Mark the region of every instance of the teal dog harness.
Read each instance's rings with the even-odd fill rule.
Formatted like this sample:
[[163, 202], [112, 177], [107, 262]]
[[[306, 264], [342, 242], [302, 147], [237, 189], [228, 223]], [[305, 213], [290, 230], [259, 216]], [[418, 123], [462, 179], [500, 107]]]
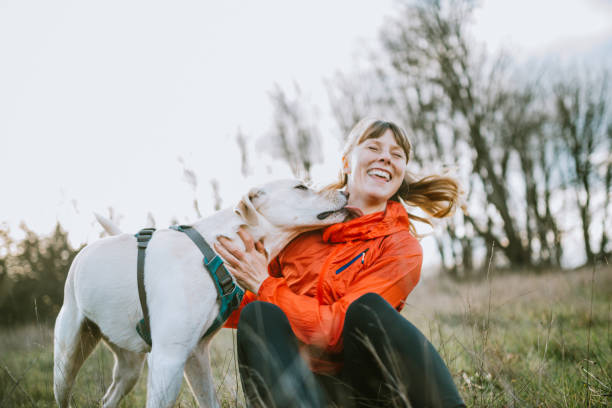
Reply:
[[[238, 286], [223, 264], [223, 260], [218, 256], [196, 229], [188, 225], [170, 226], [170, 228], [186, 234], [200, 250], [204, 256], [203, 263], [205, 268], [209, 273], [215, 284], [220, 302], [220, 311], [210, 328], [206, 332], [203, 337], [205, 337], [219, 329], [233, 311], [238, 308], [244, 295], [244, 291]], [[137, 277], [140, 302], [143, 312], [143, 319], [136, 325], [136, 330], [147, 344], [152, 345], [149, 314], [146, 299], [146, 294], [144, 286], [144, 261], [146, 248], [155, 230], [151, 228], [144, 228], [136, 236], [138, 243]]]

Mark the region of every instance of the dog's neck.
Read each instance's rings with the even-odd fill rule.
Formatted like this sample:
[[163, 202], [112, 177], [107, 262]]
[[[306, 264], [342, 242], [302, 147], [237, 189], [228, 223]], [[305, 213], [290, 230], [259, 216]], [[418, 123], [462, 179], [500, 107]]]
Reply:
[[237, 233], [242, 225], [251, 235], [256, 243], [261, 240], [269, 256], [270, 260], [277, 256], [280, 251], [294, 238], [304, 231], [292, 231], [281, 229], [271, 224], [261, 216], [258, 225], [253, 226], [246, 224], [244, 220], [230, 208], [220, 211], [210, 216], [197, 221], [193, 225], [211, 246], [221, 235], [231, 239], [238, 245], [242, 247], [243, 243]]

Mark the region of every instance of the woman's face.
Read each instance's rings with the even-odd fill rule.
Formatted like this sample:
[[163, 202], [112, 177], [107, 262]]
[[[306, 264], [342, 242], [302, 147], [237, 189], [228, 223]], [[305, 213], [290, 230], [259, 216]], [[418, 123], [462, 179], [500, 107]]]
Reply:
[[384, 206], [388, 200], [397, 192], [403, 180], [407, 164], [407, 160], [405, 152], [397, 142], [391, 130], [387, 130], [381, 137], [367, 139], [355, 147], [343, 169], [348, 175], [348, 182], [349, 202], [352, 202], [366, 213], [371, 212], [367, 210], [379, 206]]

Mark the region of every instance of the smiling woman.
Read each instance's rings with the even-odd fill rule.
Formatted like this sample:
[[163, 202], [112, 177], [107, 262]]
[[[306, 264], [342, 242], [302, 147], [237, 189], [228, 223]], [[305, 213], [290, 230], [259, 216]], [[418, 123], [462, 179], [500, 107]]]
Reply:
[[[451, 214], [457, 203], [459, 187], [455, 178], [432, 175], [416, 180], [406, 169], [411, 153], [411, 143], [403, 130], [395, 124], [374, 119], [364, 119], [353, 128], [349, 135], [342, 156], [342, 168], [338, 182], [328, 185], [326, 189], [334, 190], [346, 188], [350, 195], [349, 205], [358, 207], [366, 214], [384, 209], [387, 200], [399, 201], [409, 205], [420, 207], [427, 214], [436, 218], [442, 218]], [[409, 213], [410, 218], [431, 224], [427, 219]]]
[[403, 130], [391, 122], [368, 119], [359, 122], [351, 132], [344, 150], [340, 180], [325, 189], [348, 193], [347, 220], [324, 229], [302, 234], [291, 242], [270, 262], [246, 233], [239, 234], [246, 250], [227, 239], [214, 246], [226, 262], [227, 268], [248, 291], [241, 308], [229, 318], [227, 327], [238, 327], [237, 344], [242, 383], [249, 406], [319, 407], [333, 404], [344, 407], [395, 406], [460, 407], [464, 405], [446, 365], [432, 345], [419, 330], [399, 314], [406, 298], [419, 281], [423, 252], [415, 236], [411, 219], [428, 220], [408, 214], [401, 202], [417, 206], [434, 218], [450, 215], [456, 205], [459, 189], [456, 181], [449, 177], [429, 176], [416, 181], [407, 176], [406, 169], [412, 147]]

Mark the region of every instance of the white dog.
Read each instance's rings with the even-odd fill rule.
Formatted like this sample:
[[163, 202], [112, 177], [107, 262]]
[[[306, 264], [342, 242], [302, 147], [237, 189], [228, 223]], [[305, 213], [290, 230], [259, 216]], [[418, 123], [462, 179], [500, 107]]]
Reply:
[[[136, 333], [135, 326], [143, 316], [139, 300], [136, 275], [137, 251], [136, 238], [130, 233], [105, 238], [86, 246], [76, 257], [70, 269], [65, 286], [64, 302], [56, 321], [54, 344], [54, 390], [56, 401], [61, 408], [68, 407], [71, 389], [79, 369], [101, 338], [114, 354], [115, 360], [112, 383], [103, 398], [103, 407], [116, 407], [135, 384], [141, 372], [146, 353], [150, 352], [148, 359], [147, 407], [168, 407], [173, 405], [178, 394], [184, 372], [192, 391], [200, 406], [218, 407], [210, 366], [208, 348], [212, 335], [202, 338], [220, 311], [216, 289], [208, 271], [204, 270], [202, 253], [186, 234], [169, 229], [155, 231], [146, 253], [145, 282], [151, 325], [152, 349]], [[236, 233], [241, 225], [245, 225], [256, 241], [262, 239], [269, 256], [274, 257], [292, 239], [302, 232], [319, 228], [344, 220], [349, 210], [345, 208], [347, 197], [339, 192], [314, 192], [298, 181], [282, 180], [251, 190], [234, 209], [223, 210], [192, 224], [211, 246], [218, 236], [226, 236], [241, 242]]]

